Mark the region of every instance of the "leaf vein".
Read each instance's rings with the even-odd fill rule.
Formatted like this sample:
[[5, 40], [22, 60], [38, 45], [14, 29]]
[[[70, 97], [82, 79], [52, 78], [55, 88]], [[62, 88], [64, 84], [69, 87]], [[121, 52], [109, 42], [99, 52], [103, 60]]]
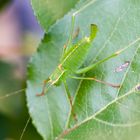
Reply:
[[135, 126], [140, 125], [140, 120], [139, 122], [129, 123], [124, 123], [126, 124], [122, 123], [124, 124], [118, 123], [111, 123], [100, 119], [96, 117], [93, 118], [93, 119], [103, 124], [108, 125], [114, 127], [131, 127]]
[[[135, 87], [134, 87], [126, 93], [124, 95], [120, 96], [117, 98], [116, 98], [110, 102], [101, 109], [98, 111], [93, 115], [89, 117], [83, 121], [78, 124], [77, 124], [71, 128], [66, 131], [68, 132], [64, 134], [64, 132], [60, 134], [60, 136], [59, 137], [67, 135], [69, 133], [79, 127], [83, 124], [93, 119], [95, 119], [95, 117], [104, 111], [111, 105], [115, 103], [119, 100], [123, 99], [123, 98], [132, 94], [132, 93], [138, 93], [134, 91], [136, 91], [137, 84]], [[139, 83], [138, 84], [139, 86]]]

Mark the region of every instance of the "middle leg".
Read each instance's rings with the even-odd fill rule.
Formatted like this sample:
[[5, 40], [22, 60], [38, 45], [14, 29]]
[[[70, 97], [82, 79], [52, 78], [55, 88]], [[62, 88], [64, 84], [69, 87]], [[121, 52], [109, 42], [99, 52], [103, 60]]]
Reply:
[[71, 112], [73, 117], [76, 122], [78, 121], [76, 113], [74, 111], [73, 106], [72, 99], [68, 86], [66, 82], [66, 80], [63, 81], [65, 88], [66, 92], [68, 97], [71, 108]]

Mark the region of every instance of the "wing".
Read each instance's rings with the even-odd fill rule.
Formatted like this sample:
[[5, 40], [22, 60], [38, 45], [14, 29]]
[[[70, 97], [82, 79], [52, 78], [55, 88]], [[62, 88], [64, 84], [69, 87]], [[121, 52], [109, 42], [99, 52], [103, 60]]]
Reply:
[[79, 41], [74, 45], [70, 48], [69, 48], [67, 52], [65, 52], [62, 58], [61, 63], [64, 68], [68, 70], [73, 71], [77, 70], [83, 63], [85, 59], [85, 57], [86, 57], [92, 42], [96, 36], [98, 30], [97, 25], [93, 24], [91, 24], [90, 31], [90, 35], [89, 37], [85, 37]]

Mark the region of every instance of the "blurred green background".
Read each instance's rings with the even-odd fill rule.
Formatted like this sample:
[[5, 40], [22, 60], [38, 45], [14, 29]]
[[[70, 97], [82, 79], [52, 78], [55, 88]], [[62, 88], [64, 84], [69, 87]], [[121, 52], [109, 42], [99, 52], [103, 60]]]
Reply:
[[[21, 134], [29, 117], [28, 111], [26, 105], [25, 96], [25, 92], [21, 92], [13, 96], [2, 98], [7, 94], [17, 91], [26, 87], [25, 81], [26, 79], [26, 71], [27, 63], [29, 59], [32, 54], [36, 49], [38, 45], [39, 41], [43, 34], [42, 30], [38, 24], [34, 16], [29, 0], [1, 0], [0, 3], [0, 140], [16, 140], [20, 139]], [[30, 120], [30, 122], [23, 137], [23, 140], [39, 140], [42, 138], [38, 135]]]

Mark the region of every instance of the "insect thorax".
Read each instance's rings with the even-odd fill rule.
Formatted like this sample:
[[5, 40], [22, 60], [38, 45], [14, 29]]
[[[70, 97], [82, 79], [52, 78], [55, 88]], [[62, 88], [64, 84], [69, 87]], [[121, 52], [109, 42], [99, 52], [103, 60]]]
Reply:
[[49, 78], [52, 85], [56, 85], [57, 86], [61, 84], [61, 82], [65, 75], [65, 70], [61, 70], [60, 68], [56, 68]]

